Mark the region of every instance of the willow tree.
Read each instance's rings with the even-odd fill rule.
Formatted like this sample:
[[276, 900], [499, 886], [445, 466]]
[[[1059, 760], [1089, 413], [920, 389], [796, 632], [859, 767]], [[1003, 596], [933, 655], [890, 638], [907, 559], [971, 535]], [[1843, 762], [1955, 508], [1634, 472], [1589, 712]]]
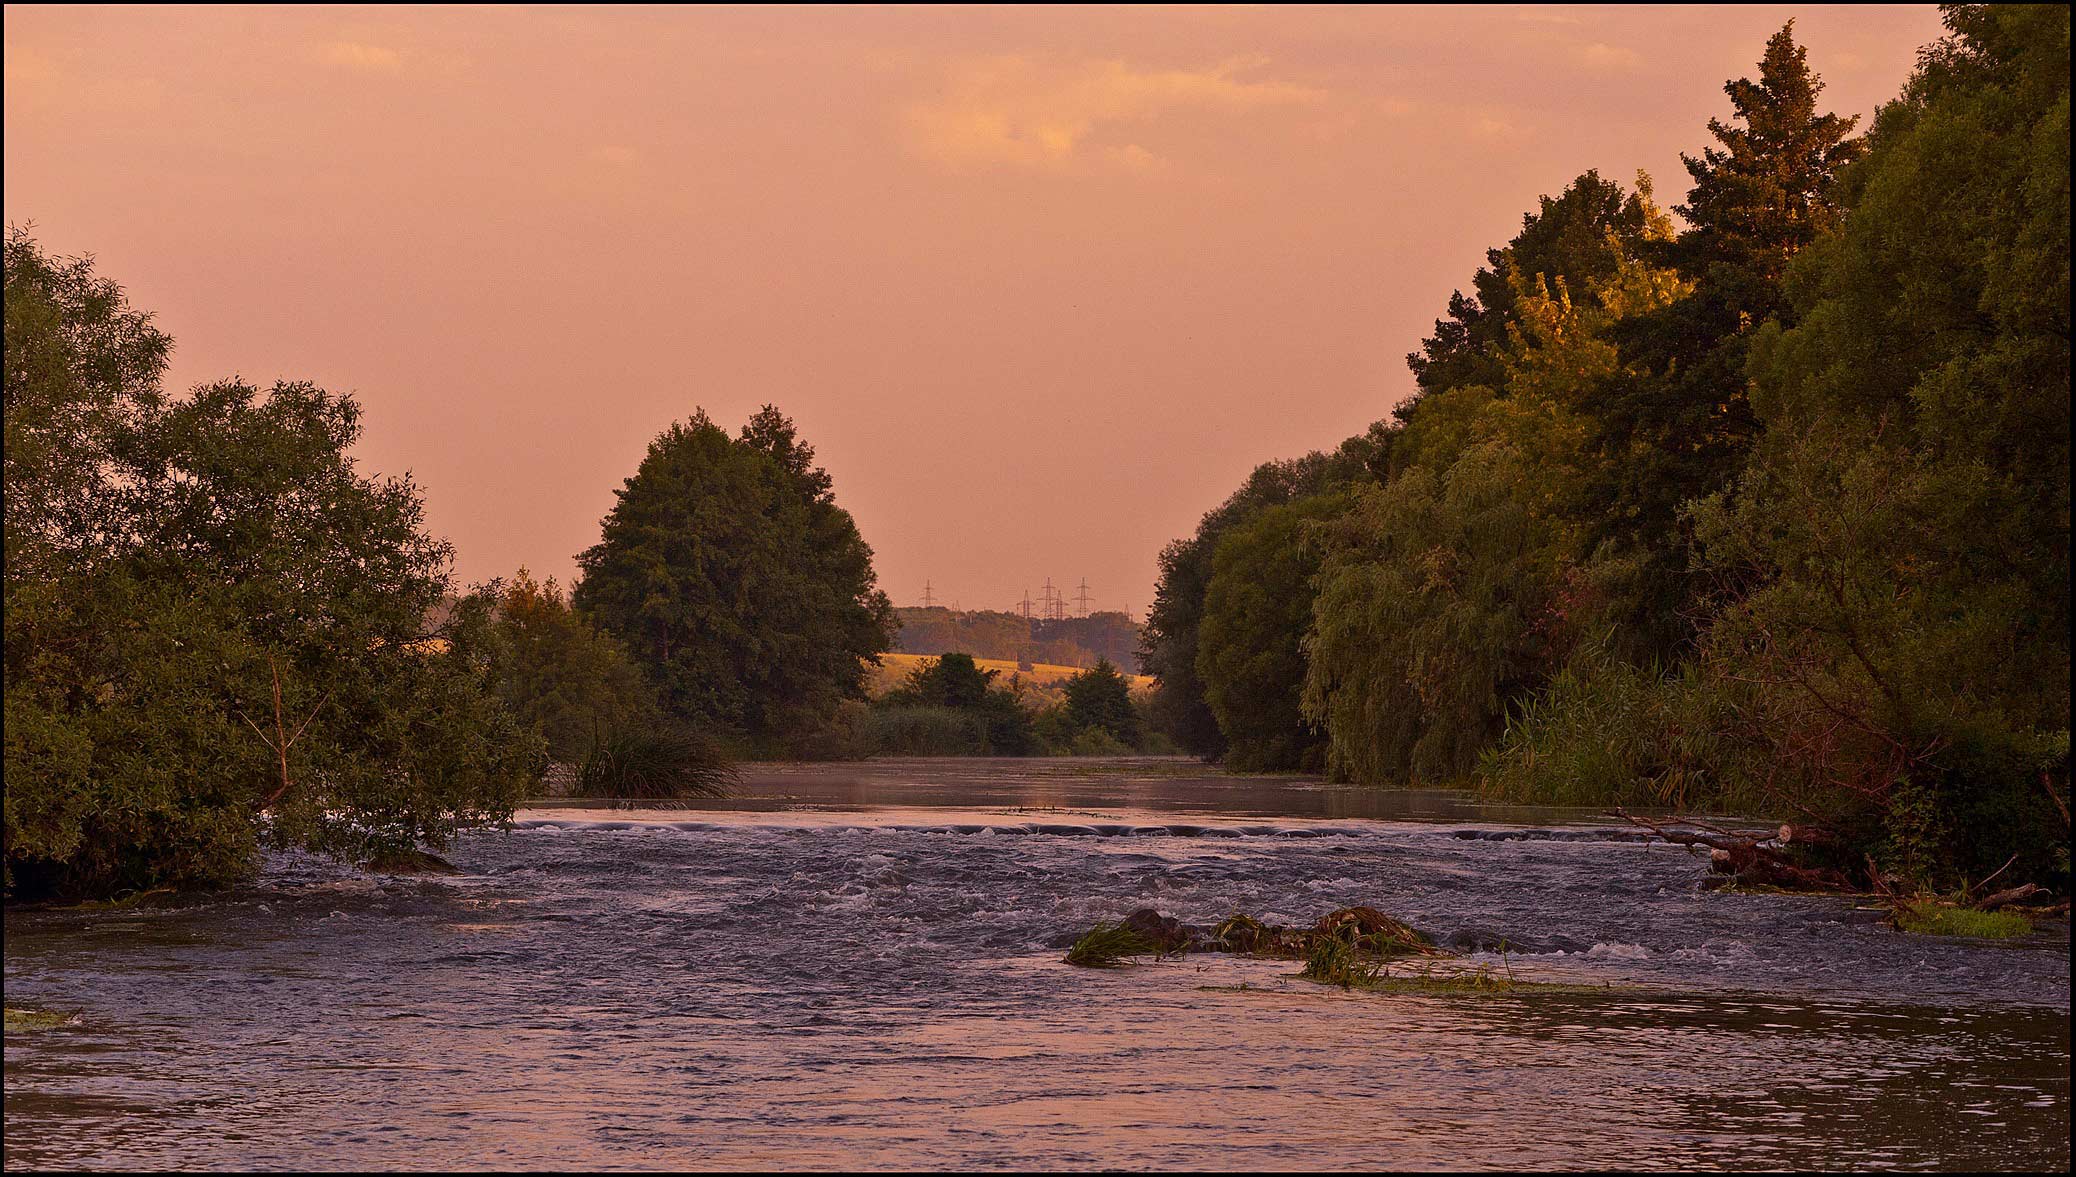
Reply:
[[1672, 227], [1639, 184], [1640, 238], [1626, 243], [1612, 224], [1603, 239], [1614, 260], [1600, 283], [1574, 299], [1568, 278], [1512, 272], [1514, 319], [1496, 359], [1502, 377], [1497, 387], [1469, 386], [1427, 395], [1394, 448], [1405, 466], [1387, 485], [1364, 489], [1348, 513], [1330, 525], [1308, 649], [1305, 712], [1331, 732], [1329, 765], [1337, 775], [1368, 781], [1453, 781], [1466, 777], [1504, 723], [1508, 707], [1556, 673], [1624, 569], [1592, 559], [1589, 516], [1582, 508], [1601, 461], [1589, 445], [1591, 396], [1622, 367], [1610, 330], [1626, 317], [1649, 313], [1691, 293], [1674, 272], [1640, 259], [1646, 245], [1668, 239]]

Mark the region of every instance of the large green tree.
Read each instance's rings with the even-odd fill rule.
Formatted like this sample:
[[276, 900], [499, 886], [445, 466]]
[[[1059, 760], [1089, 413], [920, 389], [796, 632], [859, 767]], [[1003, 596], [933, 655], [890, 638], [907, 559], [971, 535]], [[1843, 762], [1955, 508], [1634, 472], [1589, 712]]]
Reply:
[[1265, 509], [1221, 538], [1215, 554], [1198, 636], [1197, 673], [1205, 688], [1206, 700], [1228, 744], [1225, 764], [1240, 771], [1316, 770], [1324, 766], [1325, 731], [1301, 713], [1306, 666], [1302, 643], [1311, 624], [1321, 545], [1311, 529], [1346, 512], [1348, 495], [1336, 492]]
[[1075, 731], [1100, 730], [1127, 748], [1138, 746], [1141, 736], [1137, 713], [1130, 698], [1129, 684], [1115, 666], [1106, 659], [1099, 659], [1096, 665], [1069, 678], [1063, 685], [1066, 718]]
[[1171, 542], [1160, 553], [1155, 599], [1141, 630], [1141, 668], [1157, 680], [1150, 707], [1154, 724], [1187, 751], [1209, 757], [1223, 754], [1226, 743], [1198, 672], [1199, 632], [1216, 549], [1223, 535], [1261, 511], [1354, 482], [1369, 480], [1382, 470], [1392, 431], [1378, 425], [1366, 434], [1346, 441], [1336, 452], [1315, 452], [1298, 459], [1262, 463], [1221, 506], [1205, 514], [1193, 536]]
[[1706, 653], [1722, 678], [1752, 685], [1755, 732], [1789, 766], [1800, 789], [1946, 829], [1937, 858], [1954, 874], [1985, 873], [2019, 852], [2037, 878], [2058, 840], [2065, 857], [2069, 690], [2069, 12], [2045, 5], [1950, 8], [1951, 36], [1928, 53], [1902, 98], [1880, 110], [1867, 161], [1848, 175], [1853, 213], [1794, 263], [1787, 282], [1795, 313], [1761, 332], [1752, 350], [1753, 403], [1767, 431], [1735, 493], [1712, 497], [1694, 513], [1710, 567], [1733, 592], [1707, 636]]
[[[1516, 318], [1514, 273], [1567, 279], [1579, 291], [1593, 291], [1613, 275], [1622, 248], [1639, 240], [1647, 228], [1642, 194], [1625, 191], [1621, 185], [1589, 169], [1555, 197], [1541, 196], [1536, 209], [1523, 215], [1522, 230], [1504, 246], [1487, 250], [1487, 265], [1473, 274], [1471, 295], [1453, 292], [1446, 318], [1436, 321], [1435, 334], [1407, 358], [1421, 395], [1469, 385], [1498, 386], [1504, 379], [1499, 357]], [[1409, 417], [1418, 404], [1418, 397], [1399, 407], [1400, 418]]]
[[1788, 24], [1767, 41], [1756, 80], [1741, 78], [1725, 83], [1733, 118], [1707, 124], [1716, 145], [1683, 159], [1693, 183], [1680, 212], [1688, 228], [1649, 253], [1694, 284], [1693, 294], [1622, 322], [1613, 332], [1624, 362], [1602, 382], [1589, 407], [1594, 446], [1604, 457], [1590, 512], [1597, 520], [1596, 537], [1614, 542], [1640, 567], [1623, 621], [1654, 657], [1670, 658], [1692, 638], [1701, 583], [1693, 574], [1692, 540], [1679, 515], [1684, 502], [1723, 489], [1739, 472], [1761, 427], [1749, 397], [1747, 358], [1753, 334], [1769, 319], [1794, 313], [1782, 292], [1788, 263], [1843, 216], [1838, 174], [1865, 150], [1852, 134], [1856, 119], [1822, 111], [1818, 103], [1823, 87]]
[[[362, 476], [347, 453], [361, 428], [354, 402], [303, 383], [262, 390], [231, 381], [167, 399], [155, 384], [166, 341], [83, 264], [52, 261], [19, 236], [8, 243], [8, 442], [25, 436], [24, 488], [42, 488], [19, 504], [10, 484], [6, 584], [6, 858], [9, 889], [21, 893], [99, 894], [125, 887], [219, 883], [249, 870], [262, 844], [291, 845], [353, 857], [445, 838], [458, 828], [503, 819], [538, 768], [538, 745], [491, 694], [472, 616], [433, 631], [426, 616], [448, 589], [449, 547], [424, 535], [418, 490], [407, 480]], [[40, 470], [51, 437], [90, 456], [91, 473]]]
[[579, 556], [583, 576], [574, 594], [575, 606], [621, 640], [652, 676], [667, 711], [681, 720], [774, 748], [825, 723], [844, 698], [863, 698], [864, 661], [889, 648], [895, 626], [892, 606], [876, 585], [871, 552], [849, 514], [835, 504], [830, 480], [786, 418], [768, 405], [733, 439], [701, 411], [657, 436], [604, 522], [600, 542]]
[[1629, 575], [1624, 563], [1597, 558], [1583, 504], [1601, 461], [1589, 446], [1591, 394], [1623, 366], [1610, 332], [1623, 318], [1651, 312], [1689, 293], [1676, 274], [1638, 256], [1671, 235], [1671, 224], [1644, 191], [1636, 197], [1642, 229], [1626, 243], [1612, 224], [1603, 236], [1614, 261], [1575, 299], [1568, 277], [1513, 273], [1512, 316], [1505, 344], [1494, 353], [1500, 383], [1444, 389], [1427, 395], [1393, 445], [1395, 477], [1356, 495], [1353, 507], [1323, 529], [1328, 539], [1306, 649], [1305, 713], [1330, 732], [1329, 768], [1338, 776], [1385, 782], [1462, 780], [1503, 727], [1509, 709], [1553, 676]]

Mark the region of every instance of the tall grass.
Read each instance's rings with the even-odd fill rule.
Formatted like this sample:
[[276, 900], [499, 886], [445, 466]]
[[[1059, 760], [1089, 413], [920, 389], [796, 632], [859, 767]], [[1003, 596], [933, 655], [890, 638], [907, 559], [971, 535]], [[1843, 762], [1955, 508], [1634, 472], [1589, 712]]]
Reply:
[[1131, 956], [1160, 955], [1160, 947], [1135, 930], [1121, 924], [1103, 923], [1097, 925], [1077, 940], [1070, 948], [1066, 956], [1067, 963], [1083, 967], [1115, 967]]
[[725, 797], [740, 781], [740, 773], [719, 743], [701, 735], [671, 727], [604, 734], [597, 738], [578, 775], [578, 793], [584, 796], [610, 799], [622, 807], [696, 797]]
[[1478, 786], [1490, 795], [1532, 803], [1580, 806], [1637, 805], [1686, 809], [1763, 807], [1766, 799], [1756, 783], [1763, 775], [1748, 764], [1753, 748], [1733, 735], [1741, 725], [1732, 701], [1710, 686], [1694, 666], [1671, 674], [1598, 657], [1566, 668], [1545, 688], [1516, 707], [1499, 742], [1480, 756]]
[[986, 718], [977, 712], [937, 706], [897, 706], [876, 709], [871, 718], [872, 744], [883, 754], [914, 756], [983, 756], [988, 746]]

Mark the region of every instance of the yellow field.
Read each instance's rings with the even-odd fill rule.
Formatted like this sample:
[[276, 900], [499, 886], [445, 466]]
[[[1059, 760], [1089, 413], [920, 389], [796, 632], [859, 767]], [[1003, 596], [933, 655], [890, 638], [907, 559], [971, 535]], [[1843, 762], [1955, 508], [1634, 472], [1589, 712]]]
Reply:
[[[982, 669], [999, 671], [996, 684], [1007, 686], [1012, 676], [1017, 676], [1023, 686], [1026, 699], [1041, 706], [1063, 700], [1062, 683], [1084, 668], [1051, 664], [1035, 663], [1029, 671], [1019, 671], [1017, 663], [1010, 660], [976, 658], [974, 663]], [[936, 656], [904, 653], [887, 653], [880, 656], [881, 664], [875, 667], [868, 664], [866, 688], [869, 695], [876, 698], [899, 686], [920, 663]], [[1125, 675], [1126, 680], [1134, 694], [1151, 690], [1154, 680], [1148, 675]]]

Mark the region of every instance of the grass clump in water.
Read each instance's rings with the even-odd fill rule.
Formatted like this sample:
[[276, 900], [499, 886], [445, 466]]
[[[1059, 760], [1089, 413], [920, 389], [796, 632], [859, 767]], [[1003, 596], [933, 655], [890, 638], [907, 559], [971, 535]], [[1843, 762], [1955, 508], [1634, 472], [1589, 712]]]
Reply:
[[2005, 939], [2028, 935], [2034, 930], [2031, 920], [2022, 913], [2006, 910], [1986, 911], [1930, 903], [1900, 904], [1895, 911], [1896, 926], [1906, 932], [1917, 934]]
[[726, 797], [740, 778], [738, 770], [719, 743], [695, 733], [668, 728], [612, 733], [599, 738], [579, 771], [578, 794], [612, 799], [618, 808], [695, 797]]
[[1072, 965], [1097, 968], [1116, 967], [1132, 956], [1159, 955], [1159, 947], [1138, 932], [1121, 924], [1100, 923], [1082, 936], [1069, 948], [1065, 960]]
[[9, 1033], [39, 1031], [61, 1027], [69, 1023], [71, 1019], [64, 1015], [46, 1011], [13, 1007], [4, 1007], [4, 1032]]
[[1316, 940], [1300, 974], [1304, 978], [1325, 984], [1334, 984], [1346, 989], [1358, 987], [1371, 989], [1383, 975], [1383, 965], [1366, 956], [1351, 940], [1334, 937], [1321, 937]]

